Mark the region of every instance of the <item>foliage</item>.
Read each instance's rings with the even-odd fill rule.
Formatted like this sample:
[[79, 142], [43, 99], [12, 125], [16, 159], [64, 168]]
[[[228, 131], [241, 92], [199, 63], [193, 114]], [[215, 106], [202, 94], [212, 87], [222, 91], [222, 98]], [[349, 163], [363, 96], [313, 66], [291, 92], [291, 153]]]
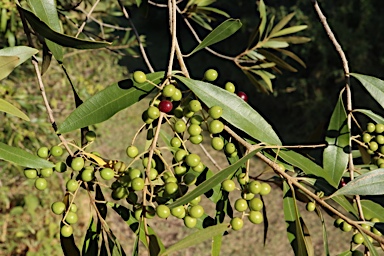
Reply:
[[[295, 35], [307, 25], [291, 25], [295, 13], [290, 13], [275, 22], [275, 15], [269, 15], [263, 0], [258, 3], [259, 24], [249, 39], [249, 44], [236, 58], [220, 54], [209, 47], [229, 38], [240, 30], [243, 23], [213, 5], [215, 1], [190, 0], [186, 3], [172, 0], [170, 6], [133, 0], [128, 7], [148, 8], [149, 4], [169, 10], [171, 47], [167, 65], [156, 72], [147, 57], [141, 37], [132, 22], [129, 29], [117, 24], [104, 23], [122, 15], [131, 22], [124, 4], [73, 3], [66, 1], [36, 1], [30, 0], [19, 4], [3, 3], [0, 30], [8, 34], [8, 47], [1, 50], [0, 78], [5, 80], [18, 65], [31, 58], [46, 112], [53, 129], [60, 140], [60, 145], [50, 142], [49, 146], [40, 145], [36, 156], [27, 151], [37, 143], [36, 138], [24, 147], [17, 143], [26, 139], [25, 134], [17, 141], [3, 127], [4, 143], [0, 143], [0, 159], [26, 168], [22, 172], [43, 193], [48, 193], [45, 182], [55, 170], [66, 190], [63, 197], [52, 205], [52, 211], [62, 217], [61, 222], [36, 232], [37, 241], [60, 234], [61, 246], [65, 255], [126, 255], [122, 245], [106, 221], [112, 210], [122, 219], [135, 237], [132, 241], [133, 255], [139, 255], [142, 246], [152, 255], [166, 255], [212, 239], [212, 255], [219, 255], [222, 245], [222, 237], [240, 231], [244, 225], [264, 223], [266, 239], [268, 229], [267, 210], [263, 207], [264, 197], [270, 193], [272, 184], [282, 185], [284, 218], [287, 225], [287, 237], [295, 255], [315, 255], [309, 230], [300, 212], [299, 201], [309, 202], [314, 206], [322, 224], [324, 252], [330, 254], [323, 213], [339, 218], [336, 223], [344, 231], [352, 230], [363, 237], [362, 243], [355, 242], [343, 255], [361, 252], [378, 255], [376, 248], [383, 244], [381, 216], [376, 214], [382, 210], [384, 136], [383, 117], [369, 109], [354, 108], [352, 102], [350, 76], [355, 77], [382, 108], [384, 96], [383, 81], [374, 77], [349, 72], [347, 63], [343, 61], [344, 75], [347, 82], [339, 94], [322, 144], [285, 146], [274, 129], [262, 115], [247, 103], [248, 96], [230, 81], [221, 88], [216, 81], [218, 73], [215, 69], [208, 69], [202, 79], [191, 77], [186, 62], [189, 57], [206, 50], [219, 57], [233, 62], [261, 92], [273, 92], [272, 80], [284, 69], [294, 72], [299, 71], [287, 62], [288, 57], [305, 67], [304, 61], [287, 48], [292, 44], [308, 43], [309, 38]], [[71, 60], [71, 54], [90, 54], [108, 49], [121, 52], [117, 44], [126, 45], [126, 54], [135, 54], [134, 46], [138, 46], [150, 72], [135, 71], [130, 77], [120, 76], [118, 81], [104, 88], [91, 87], [92, 93], [84, 93], [84, 81], [75, 83], [67, 69]], [[142, 116], [142, 123], [126, 150], [130, 161], [111, 160], [106, 156], [89, 150], [97, 136], [89, 127], [108, 120], [120, 111], [131, 107], [146, 98], [150, 98], [149, 106], [136, 115]], [[49, 99], [45, 90], [49, 68], [60, 72], [63, 85], [67, 84], [74, 99], [75, 110], [52, 113], [58, 94]], [[167, 246], [148, 221], [156, 216], [160, 218], [172, 218], [183, 219], [184, 225], [195, 232]], [[78, 220], [76, 201], [83, 192], [88, 198], [91, 210], [89, 225], [80, 248], [72, 232]], [[9, 216], [19, 215], [26, 211], [33, 217], [37, 208], [41, 206], [48, 208], [51, 202], [40, 202], [36, 195], [28, 194], [10, 210], [10, 204], [2, 206]], [[187, 55], [183, 55], [179, 46], [182, 40], [178, 35], [177, 17], [181, 17], [195, 37], [197, 46]], [[34, 120], [24, 113], [11, 96], [0, 100], [0, 110], [27, 121]], [[272, 168], [275, 174], [271, 179], [263, 171], [251, 176], [252, 156], [256, 156]], [[30, 47], [12, 43], [12, 36], [19, 33], [14, 16], [18, 13]], [[202, 142], [204, 138], [227, 159], [228, 167], [222, 167], [213, 158]], [[322, 164], [300, 154], [293, 149], [304, 148], [322, 149]], [[199, 38], [189, 20], [210, 31], [203, 40]], [[216, 206], [213, 213], [206, 212], [200, 203], [202, 197], [206, 197]], [[376, 123], [360, 123], [355, 117], [355, 113], [364, 114]], [[146, 132], [146, 145], [138, 150], [137, 136]], [[241, 191], [241, 197], [231, 204], [229, 194], [236, 189]], [[212, 24], [216, 15], [227, 19], [214, 28]], [[200, 160], [203, 153], [213, 162], [208, 165]], [[81, 131], [75, 140], [69, 138], [68, 132]], [[17, 132], [24, 132], [19, 122], [15, 121]], [[197, 151], [191, 144], [201, 144], [202, 151]], [[43, 246], [43, 253], [50, 253], [49, 246]], [[86, 19], [92, 19], [96, 24], [86, 25]], [[78, 25], [74, 31], [69, 25], [70, 21]], [[95, 68], [98, 73], [109, 75], [106, 71]], [[121, 41], [118, 34], [122, 31], [126, 34]], [[51, 186], [50, 190], [59, 191], [59, 187]], [[96, 42], [90, 34], [98, 34]], [[73, 64], [74, 72], [81, 68]], [[121, 140], [121, 134], [116, 134], [116, 140]], [[60, 121], [54, 117], [62, 113]], [[237, 94], [233, 93], [232, 86], [236, 87]], [[46, 127], [42, 128], [45, 133], [50, 133]], [[131, 28], [136, 36], [129, 34]], [[67, 177], [65, 186], [62, 177]], [[50, 215], [44, 221], [49, 222]]]

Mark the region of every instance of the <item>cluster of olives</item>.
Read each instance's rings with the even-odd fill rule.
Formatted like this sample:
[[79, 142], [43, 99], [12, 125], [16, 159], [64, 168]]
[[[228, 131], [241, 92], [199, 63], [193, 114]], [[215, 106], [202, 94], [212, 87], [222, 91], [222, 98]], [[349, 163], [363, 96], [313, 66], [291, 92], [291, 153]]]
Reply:
[[384, 124], [380, 124], [368, 123], [367, 125], [366, 132], [363, 133], [362, 137], [362, 141], [367, 144], [368, 149], [368, 153], [373, 155], [373, 154], [377, 153], [384, 154], [384, 133], [383, 135], [384, 129]]

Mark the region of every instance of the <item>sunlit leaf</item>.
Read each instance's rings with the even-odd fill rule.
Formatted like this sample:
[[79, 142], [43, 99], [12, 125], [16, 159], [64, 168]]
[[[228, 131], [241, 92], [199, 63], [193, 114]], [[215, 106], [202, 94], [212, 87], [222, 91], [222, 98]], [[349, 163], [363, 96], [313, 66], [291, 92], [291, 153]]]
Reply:
[[[370, 200], [360, 200], [361, 206], [362, 207], [365, 219], [369, 220], [373, 218], [377, 218], [381, 219], [382, 218], [382, 214], [384, 211], [384, 207], [377, 203]], [[357, 210], [357, 206], [358, 205], [354, 204], [355, 209]]]
[[219, 256], [221, 251], [222, 237], [224, 236], [221, 234], [214, 236], [213, 239], [211, 252], [211, 256]]
[[0, 143], [0, 159], [7, 161], [20, 166], [34, 168], [50, 168], [55, 167], [53, 163], [39, 157], [35, 155], [33, 155], [19, 148], [13, 147], [8, 145], [1, 142]]
[[[39, 19], [45, 23], [53, 30], [59, 33], [62, 33], [62, 27], [58, 15], [56, 7], [56, 0], [43, 0], [45, 1], [37, 0], [28, 0], [29, 5], [34, 13]], [[51, 41], [46, 40], [46, 44], [56, 59], [61, 63], [63, 60], [63, 50], [61, 46]]]
[[296, 33], [305, 29], [309, 26], [306, 25], [300, 25], [298, 26], [294, 26], [287, 28], [281, 30], [273, 34], [272, 33], [268, 36], [271, 38], [283, 36], [289, 34]]
[[[16, 66], [17, 67], [18, 66], [33, 56], [33, 55], [38, 53], [39, 52], [37, 49], [25, 46], [16, 46], [12, 47], [7, 47], [0, 50], [0, 56], [15, 56], [19, 57], [19, 60]], [[4, 63], [2, 62], [0, 62], [0, 63]]]
[[45, 38], [50, 40], [62, 46], [80, 49], [94, 49], [103, 48], [112, 44], [105, 42], [100, 42], [84, 40], [73, 37], [56, 32], [45, 23], [41, 20], [33, 13], [19, 6], [21, 11], [22, 11], [29, 23], [35, 31]]
[[216, 186], [217, 185], [224, 181], [227, 177], [237, 171], [239, 167], [240, 167], [249, 159], [254, 156], [255, 153], [261, 150], [261, 148], [258, 149], [247, 154], [234, 164], [222, 170], [214, 175], [213, 176], [202, 183], [193, 190], [190, 192], [186, 194], [169, 205], [168, 204], [169, 208], [173, 208], [179, 206], [179, 205], [183, 205], [189, 202], [195, 198], [205, 193]]
[[[232, 125], [248, 134], [255, 139], [265, 143], [276, 145], [281, 145], [281, 141], [271, 126], [265, 119], [248, 104], [236, 95], [212, 84], [179, 76], [174, 76], [182, 82], [205, 103], [208, 107], [217, 106], [221, 106], [223, 109], [223, 113], [222, 118], [229, 122]], [[244, 118], [245, 115], [248, 118]]]
[[270, 34], [274, 34], [279, 31], [288, 24], [289, 21], [294, 17], [295, 13], [291, 13], [287, 15], [280, 20], [274, 27], [270, 33]]
[[384, 168], [381, 168], [374, 170], [362, 175], [361, 175], [347, 183], [346, 185], [335, 192], [332, 196], [341, 195], [380, 195], [384, 194]]
[[370, 76], [353, 73], [349, 74], [354, 77], [360, 81], [361, 83], [375, 100], [380, 104], [383, 109], [384, 107], [384, 81], [380, 79]]
[[379, 123], [384, 123], [384, 117], [381, 116], [377, 114], [370, 110], [362, 109], [354, 109], [353, 112], [358, 112], [363, 114], [367, 116], [373, 120], [374, 122]]
[[189, 54], [187, 55], [191, 55], [194, 53], [211, 45], [219, 42], [222, 41], [235, 33], [242, 25], [239, 19], [228, 19], [215, 28], [212, 32], [210, 32], [198, 46]]
[[[131, 79], [126, 79], [112, 85], [97, 93], [82, 104], [71, 113], [58, 128], [58, 133], [65, 133], [94, 124], [102, 122], [108, 119], [118, 112], [130, 106], [139, 101], [151, 92], [154, 87], [153, 83], [146, 82], [142, 84], [138, 84]], [[155, 72], [157, 73], [147, 74], [147, 80], [151, 81], [156, 84], [160, 82], [164, 75], [164, 72]]]
[[2, 99], [0, 99], [0, 111], [11, 114], [12, 115], [16, 116], [27, 121], [30, 121], [29, 117], [26, 115], [16, 107], [14, 106], [10, 103]]
[[320, 220], [322, 225], [323, 243], [324, 251], [325, 255], [329, 256], [330, 255], [328, 241], [328, 237], [326, 228], [326, 224], [324, 218], [322, 214], [322, 212], [317, 206], [315, 209], [318, 216]]
[[183, 239], [172, 245], [165, 250], [161, 255], [169, 255], [174, 252], [193, 246], [205, 241], [205, 240], [210, 239], [216, 236], [217, 235], [223, 234], [229, 228], [229, 224], [227, 223], [222, 223], [224, 224], [220, 224], [203, 229], [189, 235]]
[[261, 44], [261, 47], [266, 48], [285, 48], [289, 46], [290, 45], [286, 42], [282, 41], [269, 40], [265, 42], [266, 43]]
[[14, 69], [17, 65], [19, 61], [19, 57], [17, 56], [0, 56], [0, 80], [3, 79], [9, 75]]
[[349, 157], [349, 148], [350, 132], [348, 128], [347, 121], [347, 115], [343, 103], [342, 94], [341, 94], [335, 107], [331, 117], [329, 125], [327, 131], [326, 141], [328, 142], [328, 146], [324, 149], [323, 154], [323, 167], [325, 171], [331, 175], [333, 180], [333, 184], [337, 187], [340, 181], [347, 166]]
[[370, 241], [368, 236], [365, 233], [361, 232], [362, 236], [363, 234], [364, 240], [364, 244], [369, 250], [370, 255], [369, 253], [369, 255], [375, 256], [379, 256], [379, 255], [371, 241]]

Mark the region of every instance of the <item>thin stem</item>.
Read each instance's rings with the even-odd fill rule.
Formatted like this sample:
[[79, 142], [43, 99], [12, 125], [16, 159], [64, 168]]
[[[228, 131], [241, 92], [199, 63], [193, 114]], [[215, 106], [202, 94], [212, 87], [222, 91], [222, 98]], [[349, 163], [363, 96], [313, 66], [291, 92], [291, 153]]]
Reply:
[[[97, 5], [100, 1], [101, 0], [96, 0], [95, 4], [92, 6], [88, 14], [87, 14], [85, 19], [78, 30], [75, 36], [77, 38], [79, 35], [83, 30], [87, 22], [87, 21], [96, 7]], [[85, 11], [84, 12], [85, 14]]]
[[175, 0], [168, 0], [169, 9], [168, 7], [169, 13], [169, 23], [171, 38], [171, 48], [168, 65], [167, 73], [166, 77], [170, 77], [172, 73], [173, 63], [175, 52], [177, 39], [176, 36], [176, 4]]

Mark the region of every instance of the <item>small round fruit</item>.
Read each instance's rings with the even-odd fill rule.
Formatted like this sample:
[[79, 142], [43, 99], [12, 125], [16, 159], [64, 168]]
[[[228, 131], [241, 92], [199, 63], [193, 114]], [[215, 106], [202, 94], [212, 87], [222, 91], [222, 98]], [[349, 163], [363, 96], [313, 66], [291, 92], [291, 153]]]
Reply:
[[224, 128], [224, 124], [221, 121], [217, 120], [212, 120], [209, 124], [208, 126], [210, 133], [215, 134], [221, 133], [222, 132]]
[[234, 190], [235, 190], [236, 186], [234, 181], [229, 179], [225, 180], [224, 180], [221, 185], [221, 186], [224, 191], [231, 192]]
[[374, 151], [378, 150], [378, 146], [379, 147], [377, 142], [376, 141], [373, 141], [369, 142], [369, 149], [373, 151]]
[[248, 220], [249, 219], [251, 223], [255, 224], [259, 224], [263, 222], [263, 216], [261, 212], [259, 211], [250, 211], [248, 216]]
[[169, 182], [167, 183], [166, 183], [164, 187], [164, 191], [169, 195], [171, 195], [177, 192], [178, 191], [178, 187], [177, 183], [173, 182]]
[[199, 125], [195, 124], [191, 124], [188, 128], [188, 133], [192, 136], [200, 135], [202, 131], [201, 127]]
[[263, 207], [263, 203], [261, 199], [257, 197], [255, 197], [249, 201], [249, 208], [253, 211], [260, 211]]
[[[143, 158], [142, 163], [144, 168], [145, 166], [145, 169], [148, 165], [149, 163], [149, 159], [148, 157], [144, 157], [146, 158]], [[155, 168], [156, 166], [156, 162], [152, 157], [151, 162], [151, 168]]]
[[187, 185], [192, 185], [196, 183], [197, 179], [195, 175], [191, 173], [187, 173], [183, 178], [184, 183]]
[[180, 161], [184, 160], [184, 159], [188, 154], [188, 152], [187, 151], [183, 149], [179, 149], [175, 154], [174, 157], [176, 161], [176, 162], [180, 162]]
[[372, 219], [371, 217], [370, 222], [376, 223], [381, 221], [377, 218], [375, 217], [373, 218]]
[[35, 179], [37, 176], [37, 170], [35, 169], [25, 169], [24, 172], [25, 177], [29, 179]]
[[372, 232], [377, 235], [380, 236], [383, 234], [377, 229], [375, 228], [372, 228]]
[[72, 203], [69, 210], [74, 213], [76, 213], [78, 209], [76, 204]]
[[218, 137], [213, 137], [211, 141], [211, 145], [213, 149], [218, 150], [222, 150], [224, 147], [224, 142], [222, 138]]
[[314, 211], [316, 208], [316, 204], [313, 202], [308, 202], [306, 205], [306, 210], [310, 212]]
[[191, 136], [190, 135], [189, 141], [193, 144], [197, 145], [201, 143], [202, 143], [203, 139], [203, 137], [200, 133], [199, 135]]
[[193, 206], [198, 205], [201, 201], [201, 196], [199, 196], [195, 198], [188, 203]]
[[127, 156], [131, 158], [135, 158], [138, 154], [139, 152], [137, 147], [132, 145], [132, 146], [127, 147], [126, 152]]
[[214, 69], [209, 69], [205, 71], [204, 75], [204, 79], [207, 81], [211, 82], [215, 81], [218, 77], [218, 72]]
[[48, 147], [40, 147], [37, 152], [37, 155], [41, 158], [48, 158], [49, 154], [49, 150]]
[[44, 178], [37, 178], [35, 181], [35, 187], [39, 190], [43, 190], [47, 188], [47, 184], [48, 184], [46, 179]]
[[180, 205], [180, 206], [175, 207], [171, 209], [171, 214], [176, 217], [179, 218], [184, 218], [184, 217], [186, 213], [184, 206]]
[[205, 167], [205, 166], [201, 161], [198, 165], [192, 168], [195, 172], [200, 173], [204, 171]]
[[180, 148], [180, 147], [182, 144], [181, 140], [177, 137], [173, 137], [170, 142], [171, 146], [176, 148]]
[[243, 191], [242, 196], [242, 198], [248, 201], [249, 201], [255, 197], [255, 194], [251, 193], [244, 193]]
[[136, 191], [140, 191], [144, 189], [145, 183], [143, 179], [139, 177], [132, 179], [132, 183], [131, 185], [132, 189]]
[[187, 167], [183, 165], [178, 165], [180, 166], [175, 166], [174, 169], [175, 174], [180, 176], [185, 174], [187, 170]]
[[165, 86], [164, 87], [162, 91], [163, 96], [168, 97], [172, 97], [176, 91], [176, 87], [172, 84], [169, 84]]
[[245, 173], [240, 173], [237, 177], [238, 182], [242, 185], [243, 185], [247, 184], [249, 180], [249, 176]]
[[231, 154], [235, 152], [236, 150], [235, 144], [230, 142], [226, 144], [225, 147], [225, 153], [227, 154]]
[[155, 208], [154, 208], [151, 206], [146, 206], [145, 211], [145, 218], [150, 219], [154, 218], [156, 214], [156, 212]]
[[46, 178], [50, 177], [53, 173], [53, 169], [51, 168], [44, 168], [40, 170], [40, 173], [42, 177]]
[[60, 201], [56, 201], [58, 202], [54, 202], [51, 206], [51, 209], [54, 214], [58, 215], [63, 214], [66, 209], [66, 207], [64, 203], [65, 202]]
[[204, 118], [200, 115], [193, 115], [190, 119], [190, 123], [192, 124], [201, 125], [201, 124], [204, 120]]
[[376, 128], [375, 124], [373, 123], [368, 123], [367, 126], [367, 132], [370, 133], [374, 132]]
[[82, 170], [82, 169], [84, 166], [85, 162], [83, 158], [81, 157], [77, 157], [73, 159], [72, 158], [71, 167], [74, 171], [78, 171]]
[[263, 195], [268, 195], [271, 191], [271, 186], [267, 183], [263, 183], [265, 182], [261, 183], [261, 186], [260, 195], [265, 196]]
[[174, 93], [171, 97], [172, 100], [175, 101], [180, 101], [182, 98], [182, 92], [178, 89], [176, 88], [175, 92]]
[[238, 96], [246, 102], [248, 101], [248, 97], [246, 93], [241, 91], [237, 93]]
[[173, 176], [170, 176], [165, 179], [165, 183], [171, 183], [169, 182], [177, 183], [178, 183], [178, 182], [177, 178]]
[[341, 227], [341, 226], [344, 221], [343, 219], [339, 218], [334, 221], [334, 226], [338, 228]]
[[236, 231], [242, 229], [242, 228], [244, 224], [243, 220], [242, 219], [238, 217], [234, 217], [230, 222], [232, 229]]
[[276, 164], [278, 165], [278, 170], [281, 172], [285, 172], [286, 169], [285, 166], [281, 163]]
[[169, 207], [165, 205], [158, 205], [156, 208], [156, 214], [161, 218], [165, 219], [169, 217], [171, 213]]
[[63, 162], [57, 162], [55, 165], [54, 169], [56, 169], [54, 170], [61, 173], [66, 171], [67, 167], [67, 165]]
[[341, 230], [345, 232], [348, 232], [352, 230], [352, 226], [348, 223], [345, 221], [344, 221], [341, 226]]
[[234, 206], [235, 209], [240, 212], [244, 212], [248, 207], [247, 201], [245, 199], [241, 198], [240, 198], [236, 200]]
[[362, 244], [364, 242], [364, 238], [362, 234], [361, 233], [357, 233], [353, 235], [352, 240], [355, 244]]
[[190, 111], [188, 107], [187, 107], [183, 109], [183, 116], [187, 118], [191, 118], [193, 117], [195, 113], [192, 111]]
[[175, 122], [174, 127], [174, 131], [178, 133], [181, 133], [185, 131], [186, 129], [186, 125], [184, 121], [183, 120], [179, 120]]
[[96, 138], [96, 133], [93, 131], [88, 131], [85, 135], [85, 140], [86, 138], [87, 142], [91, 142], [95, 140]]
[[200, 157], [196, 154], [193, 153], [188, 155], [185, 158], [185, 162], [188, 166], [192, 167], [196, 167], [201, 161]]
[[120, 161], [116, 162], [113, 166], [113, 168], [117, 173], [121, 173], [125, 172], [126, 168], [126, 166], [124, 162]]
[[222, 107], [218, 106], [215, 106], [211, 107], [208, 111], [209, 116], [214, 119], [219, 119], [222, 115], [223, 111]]
[[225, 90], [230, 91], [228, 92], [234, 93], [235, 91], [235, 85], [231, 82], [227, 82], [225, 85]]
[[75, 192], [78, 189], [79, 185], [77, 181], [73, 179], [69, 179], [66, 184], [66, 187], [67, 191], [71, 192]]
[[59, 146], [56, 145], [52, 147], [50, 151], [52, 156], [57, 157], [61, 156], [63, 153], [63, 148]]
[[261, 183], [258, 181], [254, 180], [250, 182], [247, 186], [247, 187], [249, 191], [250, 192], [254, 194], [259, 194], [261, 190]]
[[63, 225], [60, 230], [60, 232], [61, 236], [65, 237], [69, 237], [73, 234], [73, 230], [72, 226], [68, 225]]
[[65, 217], [65, 221], [69, 224], [73, 224], [77, 223], [78, 219], [78, 217], [76, 213], [74, 212], [69, 211], [67, 214], [66, 219]]
[[133, 178], [141, 177], [142, 175], [142, 173], [140, 169], [134, 168], [132, 169], [131, 167], [128, 172], [128, 175], [131, 180], [135, 179]]
[[168, 113], [173, 109], [173, 105], [171, 101], [167, 100], [163, 100], [159, 103], [159, 107], [158, 107], [161, 112]]
[[128, 197], [128, 192], [126, 188], [124, 187], [117, 187], [116, 189], [112, 191], [112, 197], [114, 200], [118, 200]]
[[159, 118], [160, 114], [160, 112], [158, 108], [154, 106], [150, 106], [147, 110], [147, 113], [148, 117], [154, 120], [158, 118]]
[[184, 225], [189, 228], [193, 228], [195, 227], [197, 223], [197, 219], [187, 215], [187, 216], [184, 217]]
[[375, 132], [378, 133], [383, 133], [384, 131], [384, 124], [376, 124], [375, 128]]
[[133, 73], [133, 77], [134, 81], [140, 84], [146, 82], [146, 74], [144, 72], [140, 71], [136, 71]]
[[194, 218], [201, 218], [199, 217], [203, 216], [204, 212], [204, 208], [200, 205], [195, 205], [191, 207], [190, 208], [188, 211], [189, 216], [193, 217]]
[[81, 178], [84, 182], [88, 182], [92, 181], [95, 177], [95, 173], [94, 170], [90, 169], [84, 169], [81, 173]]
[[378, 144], [384, 144], [384, 136], [382, 135], [377, 135], [375, 139]]
[[110, 168], [103, 168], [100, 172], [100, 176], [105, 180], [111, 180], [114, 176], [115, 175], [114, 170], [113, 170]]
[[190, 110], [194, 112], [197, 112], [201, 110], [202, 109], [202, 105], [201, 105], [200, 101], [196, 100], [191, 100], [188, 105], [189, 109]]
[[156, 170], [157, 169], [151, 168], [149, 174], [149, 179], [152, 181], [156, 179], [158, 175], [158, 171]]

